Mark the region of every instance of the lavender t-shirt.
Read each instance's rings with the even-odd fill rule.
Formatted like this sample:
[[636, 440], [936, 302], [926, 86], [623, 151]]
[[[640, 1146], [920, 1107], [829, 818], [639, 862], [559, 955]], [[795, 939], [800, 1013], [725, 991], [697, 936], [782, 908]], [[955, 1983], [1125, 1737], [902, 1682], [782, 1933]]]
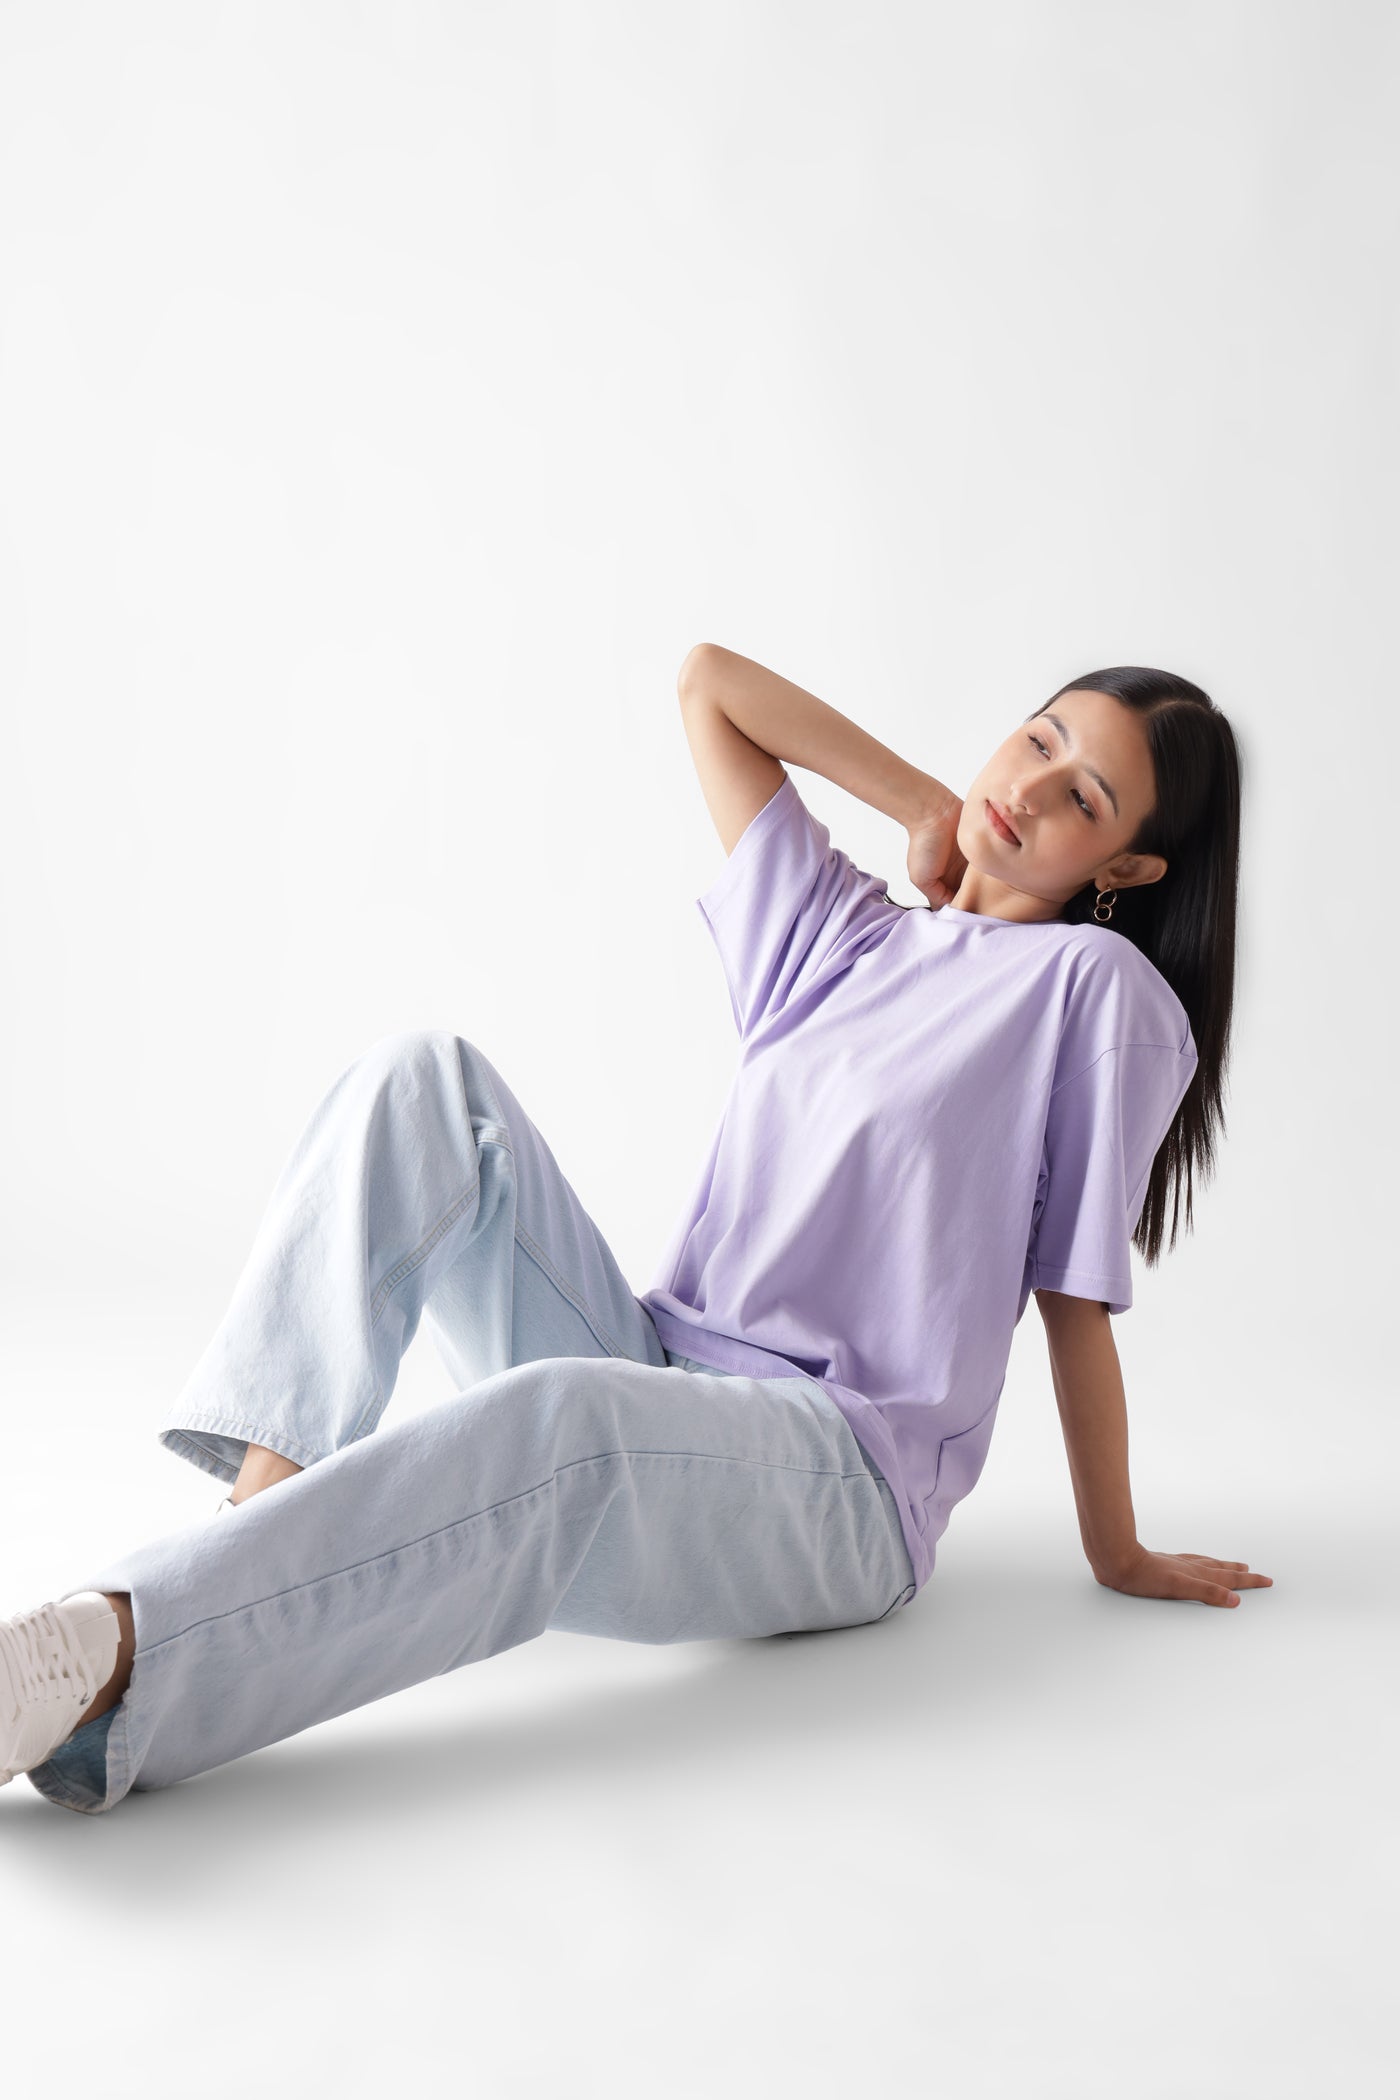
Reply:
[[950, 907], [903, 909], [888, 900], [885, 878], [863, 871], [835, 847], [786, 774], [697, 903], [719, 949], [740, 1040], [739, 1065], [703, 1170], [644, 1303], [665, 1347], [722, 1370], [768, 1377], [811, 1376], [832, 1397], [895, 1494], [918, 1587], [926, 1582], [952, 1509], [976, 1484], [987, 1455], [1016, 1325], [1037, 1287], [1104, 1301], [1117, 1314], [1132, 1306], [1130, 1247], [1154, 1157], [1196, 1067], [1196, 1049], [1182, 1003], [1141, 950], [1109, 926], [1011, 922]]

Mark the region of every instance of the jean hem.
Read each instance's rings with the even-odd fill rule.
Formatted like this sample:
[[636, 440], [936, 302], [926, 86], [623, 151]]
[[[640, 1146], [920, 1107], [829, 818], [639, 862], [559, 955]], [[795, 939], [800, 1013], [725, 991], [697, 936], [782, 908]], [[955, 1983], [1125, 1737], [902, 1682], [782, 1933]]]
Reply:
[[324, 1453], [314, 1453], [277, 1429], [218, 1415], [192, 1414], [182, 1416], [179, 1422], [166, 1422], [157, 1432], [158, 1441], [167, 1449], [219, 1480], [230, 1483], [236, 1481], [240, 1467], [222, 1458], [199, 1439], [199, 1432], [257, 1445], [275, 1451], [303, 1469], [318, 1463]]
[[[79, 1813], [91, 1815], [105, 1812], [127, 1793], [126, 1774], [129, 1767], [126, 1737], [128, 1692], [110, 1713], [80, 1728], [45, 1759], [25, 1773], [34, 1789], [54, 1805]], [[84, 1749], [84, 1740], [97, 1732], [101, 1739], [101, 1778], [97, 1779], [91, 1747]]]
[[24, 1775], [39, 1794], [53, 1805], [78, 1813], [91, 1815], [103, 1812], [106, 1805], [105, 1801], [81, 1798], [72, 1790], [53, 1780], [42, 1783], [33, 1775], [43, 1767], [37, 1767]]

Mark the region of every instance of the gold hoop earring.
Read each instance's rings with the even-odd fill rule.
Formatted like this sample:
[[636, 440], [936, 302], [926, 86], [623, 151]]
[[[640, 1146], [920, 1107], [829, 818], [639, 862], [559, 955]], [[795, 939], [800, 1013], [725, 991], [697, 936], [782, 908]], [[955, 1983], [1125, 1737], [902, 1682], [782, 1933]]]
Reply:
[[[1095, 920], [1101, 924], [1110, 924], [1113, 907], [1113, 903], [1116, 899], [1116, 890], [1107, 890], [1100, 892], [1096, 892], [1096, 903], [1094, 913]], [[1106, 910], [1100, 911], [1105, 899], [1109, 900]]]

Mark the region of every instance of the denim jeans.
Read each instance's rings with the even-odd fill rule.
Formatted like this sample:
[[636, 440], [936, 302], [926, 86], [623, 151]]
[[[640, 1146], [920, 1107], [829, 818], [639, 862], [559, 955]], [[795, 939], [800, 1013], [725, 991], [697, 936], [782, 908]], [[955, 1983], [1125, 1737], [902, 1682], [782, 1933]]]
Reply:
[[[892, 1492], [833, 1402], [811, 1379], [730, 1375], [668, 1351], [536, 1126], [479, 1048], [449, 1031], [412, 1031], [381, 1039], [347, 1066], [314, 1111], [276, 1184], [225, 1316], [157, 1433], [164, 1446], [224, 1483], [235, 1479], [250, 1441], [287, 1455], [305, 1470], [242, 1502], [134, 1549], [74, 1587], [130, 1594], [137, 1647], [125, 1697], [27, 1775], [50, 1801], [89, 1814], [110, 1809], [130, 1791], [163, 1788], [404, 1688], [557, 1629], [647, 1643], [764, 1636], [871, 1623], [909, 1602], [915, 1586]], [[421, 1317], [458, 1391], [407, 1421], [378, 1426]]]

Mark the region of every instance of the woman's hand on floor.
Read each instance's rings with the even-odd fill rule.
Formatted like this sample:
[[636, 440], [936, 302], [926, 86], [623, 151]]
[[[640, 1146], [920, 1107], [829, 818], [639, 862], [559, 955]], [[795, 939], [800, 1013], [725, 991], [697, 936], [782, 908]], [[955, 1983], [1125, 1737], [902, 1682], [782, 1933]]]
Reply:
[[1157, 1553], [1140, 1546], [1125, 1561], [1111, 1570], [1093, 1570], [1098, 1583], [1134, 1596], [1191, 1601], [1226, 1607], [1238, 1606], [1240, 1589], [1271, 1586], [1272, 1578], [1249, 1569], [1247, 1564], [1192, 1553]]

